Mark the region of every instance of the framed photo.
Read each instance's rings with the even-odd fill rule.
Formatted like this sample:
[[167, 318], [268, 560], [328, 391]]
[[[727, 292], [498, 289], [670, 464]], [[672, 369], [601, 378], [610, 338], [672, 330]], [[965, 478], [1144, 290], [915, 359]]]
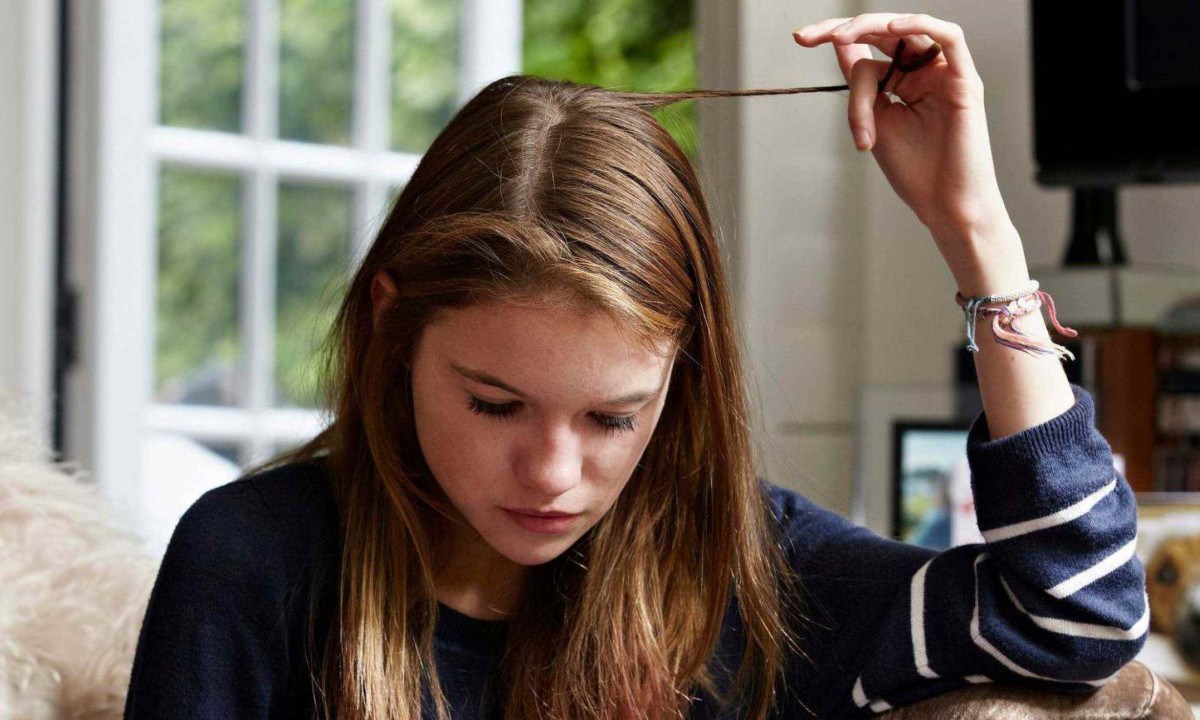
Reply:
[[858, 391], [855, 466], [851, 520], [884, 537], [893, 536], [893, 514], [895, 459], [893, 427], [897, 421], [916, 421], [944, 422], [957, 416], [956, 393], [954, 387], [945, 383], [862, 384]]
[[938, 550], [942, 550], [967, 543], [983, 541], [977, 526], [970, 484], [970, 472], [966, 454], [966, 441], [970, 422], [946, 420], [900, 420], [893, 421], [892, 440], [892, 519], [891, 536], [905, 542]]

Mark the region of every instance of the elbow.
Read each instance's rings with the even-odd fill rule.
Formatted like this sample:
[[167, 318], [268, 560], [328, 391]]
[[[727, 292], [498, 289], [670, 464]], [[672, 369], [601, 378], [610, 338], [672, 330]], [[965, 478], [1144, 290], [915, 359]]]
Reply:
[[1106, 684], [1121, 672], [1127, 665], [1135, 660], [1146, 642], [1147, 634], [1143, 633], [1140, 637], [1134, 640], [1114, 643], [1106, 653], [1097, 657], [1091, 657], [1086, 660], [1089, 670], [1086, 674], [1092, 684], [1101, 685]]
[[1150, 614], [1147, 594], [1144, 584], [1136, 588], [1131, 588], [1131, 597], [1123, 605], [1135, 609], [1127, 617], [1132, 619], [1118, 628], [1119, 634], [1089, 643], [1085, 652], [1072, 661], [1078, 663], [1077, 667], [1087, 667], [1089, 671], [1086, 676], [1094, 681], [1108, 681], [1140, 655], [1149, 637], [1149, 622]]

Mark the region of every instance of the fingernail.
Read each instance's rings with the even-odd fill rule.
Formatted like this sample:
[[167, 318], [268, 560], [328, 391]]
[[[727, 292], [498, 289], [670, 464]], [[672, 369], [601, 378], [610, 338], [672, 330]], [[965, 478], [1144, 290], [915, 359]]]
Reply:
[[902, 18], [898, 18], [894, 20], [889, 23], [893, 26], [901, 26], [909, 24], [913, 18], [907, 17]]
[[860, 151], [868, 149], [870, 145], [870, 136], [868, 131], [860, 128], [854, 132], [855, 141], [857, 146]]

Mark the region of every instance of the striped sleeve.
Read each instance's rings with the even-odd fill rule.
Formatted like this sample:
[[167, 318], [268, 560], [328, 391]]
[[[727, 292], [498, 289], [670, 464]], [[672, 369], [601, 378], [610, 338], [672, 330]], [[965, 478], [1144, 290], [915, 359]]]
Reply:
[[808, 538], [793, 544], [793, 559], [802, 582], [836, 626], [830, 638], [834, 661], [821, 682], [829, 690], [822, 704], [828, 717], [866, 717], [971, 684], [1004, 680], [1035, 684], [1061, 692], [1091, 692], [1109, 680], [1145, 643], [1149, 617], [1144, 568], [1134, 552], [1137, 528], [1135, 498], [1126, 480], [1114, 470], [1111, 447], [1096, 428], [1093, 398], [1082, 387], [1072, 384], [1076, 405], [1053, 419], [1004, 438], [991, 440], [983, 412], [970, 427], [966, 446], [978, 522], [984, 541], [937, 552], [886, 539], [810, 503], [784, 527], [786, 533], [808, 532]]

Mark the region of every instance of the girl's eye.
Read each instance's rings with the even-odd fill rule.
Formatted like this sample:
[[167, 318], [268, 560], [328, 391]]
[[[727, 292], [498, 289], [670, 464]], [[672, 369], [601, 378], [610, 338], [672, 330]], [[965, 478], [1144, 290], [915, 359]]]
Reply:
[[[513, 416], [518, 410], [518, 403], [495, 404], [484, 401], [471, 395], [468, 404], [468, 409], [478, 414], [504, 419]], [[605, 430], [606, 434], [613, 434], [633, 431], [636, 427], [636, 416], [620, 417], [599, 414], [595, 414], [595, 420]]]

